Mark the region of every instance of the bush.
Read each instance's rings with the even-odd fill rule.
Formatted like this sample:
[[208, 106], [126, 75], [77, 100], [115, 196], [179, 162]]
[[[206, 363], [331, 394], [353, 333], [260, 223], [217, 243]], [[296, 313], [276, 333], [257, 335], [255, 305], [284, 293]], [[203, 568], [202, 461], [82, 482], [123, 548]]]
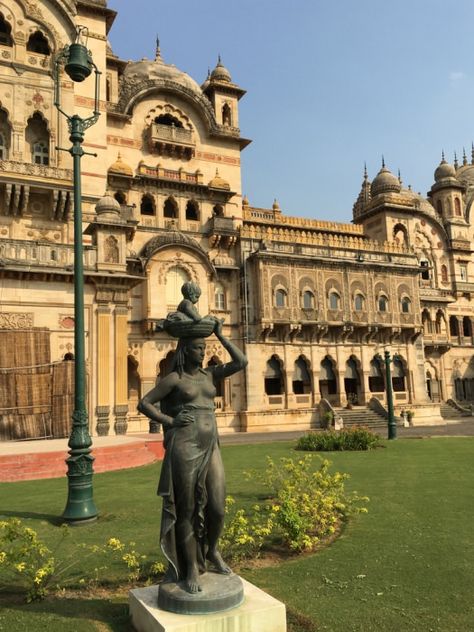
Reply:
[[296, 450], [311, 451], [338, 451], [367, 450], [375, 448], [381, 445], [380, 437], [366, 428], [358, 427], [338, 431], [332, 430], [326, 430], [320, 433], [315, 432], [311, 432], [299, 438], [296, 445]]
[[268, 467], [263, 474], [252, 472], [247, 474], [247, 478], [260, 479], [268, 490], [268, 497], [259, 505], [254, 506], [249, 513], [243, 509], [233, 510], [233, 499], [227, 499], [227, 513], [234, 511], [227, 521], [221, 541], [222, 553], [230, 562], [258, 556], [262, 548], [271, 544], [280, 544], [292, 551], [311, 550], [322, 539], [335, 533], [340, 523], [353, 513], [367, 510], [359, 507], [359, 503], [369, 499], [360, 497], [355, 493], [349, 494], [345, 492], [344, 485], [348, 475], [337, 472], [332, 475], [329, 471], [330, 461], [320, 459], [320, 466], [315, 469], [312, 455], [307, 455], [301, 459], [282, 458], [276, 463], [268, 457]]

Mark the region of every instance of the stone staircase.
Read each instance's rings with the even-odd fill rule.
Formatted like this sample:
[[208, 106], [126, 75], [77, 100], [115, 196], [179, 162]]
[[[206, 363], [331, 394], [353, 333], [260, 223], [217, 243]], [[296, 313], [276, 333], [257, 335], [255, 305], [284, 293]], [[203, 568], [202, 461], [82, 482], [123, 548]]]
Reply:
[[363, 426], [375, 430], [387, 429], [387, 419], [379, 413], [365, 407], [357, 407], [357, 406], [352, 409], [340, 408], [335, 408], [336, 413], [343, 418], [344, 428], [350, 428], [356, 426]]
[[442, 402], [440, 405], [440, 413], [442, 418], [448, 420], [457, 419], [461, 419], [469, 416], [469, 413], [460, 411], [458, 409], [447, 402]]

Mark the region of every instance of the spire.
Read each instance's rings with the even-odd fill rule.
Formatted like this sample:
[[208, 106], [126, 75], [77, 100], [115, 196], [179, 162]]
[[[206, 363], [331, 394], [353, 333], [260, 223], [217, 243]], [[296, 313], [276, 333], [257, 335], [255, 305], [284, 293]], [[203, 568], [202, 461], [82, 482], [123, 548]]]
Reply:
[[155, 61], [158, 61], [162, 59], [161, 57], [160, 44], [159, 36], [157, 34], [156, 39], [156, 46], [155, 57]]
[[444, 148], [442, 151], [442, 157], [441, 155], [442, 160], [440, 161], [445, 162], [445, 157]]
[[367, 181], [368, 179], [368, 175], [366, 163], [364, 160], [364, 181]]
[[463, 149], [463, 166], [466, 166], [468, 164], [467, 161], [466, 152], [464, 146]]
[[403, 182], [402, 182], [400, 169], [398, 169], [398, 179], [401, 186], [402, 186]]
[[385, 163], [384, 156], [382, 153], [382, 168], [385, 168]]
[[458, 163], [457, 154], [455, 150], [454, 155], [454, 166], [457, 171], [459, 165]]

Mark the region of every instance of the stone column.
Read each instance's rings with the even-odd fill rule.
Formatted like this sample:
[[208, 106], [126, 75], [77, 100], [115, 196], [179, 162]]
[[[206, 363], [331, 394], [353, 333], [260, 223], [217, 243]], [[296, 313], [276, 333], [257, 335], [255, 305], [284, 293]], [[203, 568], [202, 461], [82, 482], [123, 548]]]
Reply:
[[114, 406], [115, 422], [114, 430], [116, 434], [126, 434], [127, 428], [128, 398], [128, 380], [127, 369], [128, 347], [128, 309], [126, 305], [117, 305], [114, 312], [115, 324], [115, 402]]
[[110, 426], [109, 422], [110, 404], [111, 395], [110, 390], [110, 375], [110, 310], [108, 305], [104, 304], [99, 304], [97, 308], [97, 404], [96, 408], [97, 422], [96, 431], [99, 436], [104, 436], [108, 435]]
[[340, 345], [336, 345], [336, 355], [337, 363], [336, 374], [338, 385], [339, 406], [345, 406], [347, 403], [347, 399], [344, 386], [344, 381], [345, 373], [346, 369], [345, 362], [342, 358], [342, 349]]

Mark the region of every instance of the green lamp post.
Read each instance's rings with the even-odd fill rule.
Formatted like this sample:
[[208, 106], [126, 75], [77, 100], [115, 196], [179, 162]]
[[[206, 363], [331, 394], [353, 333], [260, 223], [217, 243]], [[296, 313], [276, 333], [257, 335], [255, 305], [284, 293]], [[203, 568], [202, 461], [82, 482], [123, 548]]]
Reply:
[[394, 413], [393, 395], [391, 371], [390, 365], [392, 361], [389, 350], [384, 350], [384, 359], [380, 354], [376, 354], [377, 361], [385, 363], [386, 385], [386, 392], [388, 416], [388, 440], [396, 439], [397, 435], [397, 428]]
[[[68, 444], [70, 456], [66, 460], [68, 471], [68, 499], [62, 518], [73, 526], [96, 520], [98, 513], [93, 498], [92, 477], [93, 473], [91, 449], [92, 443], [88, 426], [88, 415], [86, 405], [85, 338], [84, 321], [84, 293], [82, 225], [81, 166], [81, 157], [86, 154], [82, 147], [85, 130], [96, 123], [100, 114], [99, 107], [100, 72], [94, 63], [90, 52], [87, 48], [87, 39], [88, 31], [86, 27], [77, 26], [75, 43], [64, 48], [56, 57], [54, 66], [55, 106], [62, 115], [66, 117], [72, 145], [69, 149], [57, 148], [55, 149], [69, 152], [73, 158], [74, 218], [74, 265], [75, 371], [74, 378], [75, 390], [71, 432]], [[94, 109], [92, 115], [84, 119], [75, 114], [69, 115], [61, 108], [61, 68], [64, 64], [65, 71], [72, 81], [81, 82], [91, 75], [93, 69], [95, 74], [95, 92]]]

